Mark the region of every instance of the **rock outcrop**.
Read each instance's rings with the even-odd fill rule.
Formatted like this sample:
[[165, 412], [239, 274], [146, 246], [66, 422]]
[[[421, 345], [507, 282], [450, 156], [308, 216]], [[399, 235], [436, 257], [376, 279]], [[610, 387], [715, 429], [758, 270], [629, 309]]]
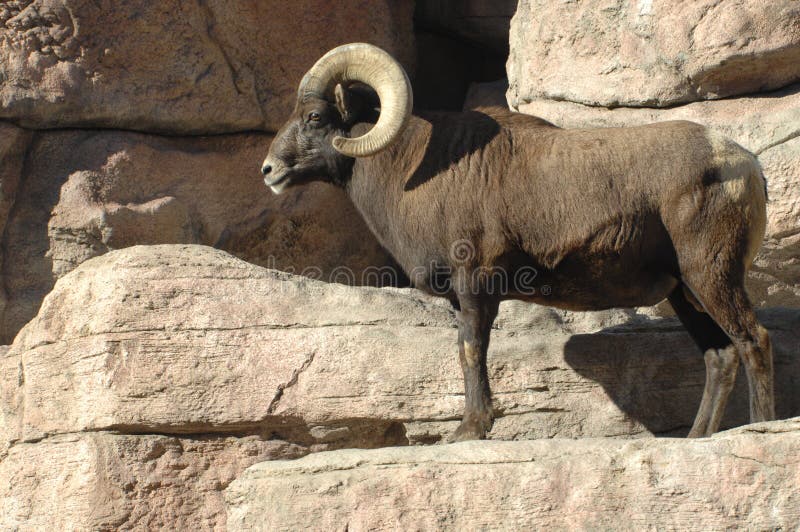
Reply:
[[800, 80], [800, 7], [794, 0], [775, 0], [766, 4], [760, 0], [673, 2], [666, 0], [649, 0], [632, 3], [622, 0], [594, 0], [579, 2], [549, 2], [545, 0], [521, 0], [511, 24], [508, 70], [511, 102], [516, 105], [539, 99], [566, 101], [602, 107], [628, 106], [663, 107], [700, 100], [720, 98], [778, 89]]
[[[456, 330], [450, 305], [407, 289], [353, 288], [264, 269], [205, 246], [133, 246], [88, 260], [58, 281], [35, 317], [0, 358], [0, 484], [0, 529], [55, 520], [66, 528], [158, 526], [173, 522], [185, 527], [220, 528], [226, 522], [221, 491], [248, 466], [258, 461], [298, 457], [313, 452], [355, 447], [368, 448], [439, 442], [456, 427], [463, 407], [463, 386], [454, 346]], [[490, 351], [490, 370], [498, 419], [489, 438], [505, 440], [562, 437], [643, 437], [686, 433], [697, 409], [704, 379], [702, 358], [677, 321], [630, 312], [572, 313], [521, 304], [503, 304]], [[790, 309], [761, 312], [775, 345], [779, 417], [800, 416], [800, 314]], [[747, 422], [746, 389], [740, 377], [724, 425], [733, 426]], [[60, 488], [69, 479], [66, 502], [41, 504]], [[46, 469], [35, 465], [49, 456]]]
[[268, 441], [257, 437], [132, 435], [103, 432], [59, 435], [36, 443], [22, 443], [14, 447], [0, 463], [0, 527], [4, 530], [209, 530], [226, 531], [226, 511], [222, 490], [248, 465], [265, 460], [296, 458], [306, 453], [296, 447], [280, 441]]
[[399, 57], [413, 73], [414, 52], [412, 22], [413, 0], [356, 0], [331, 6], [326, 0], [307, 0], [300, 2], [233, 0], [205, 0], [189, 3], [173, 0], [124, 2], [79, 0], [10, 0], [0, 5], [0, 117], [34, 128], [73, 127], [103, 127], [175, 134], [201, 134], [261, 130], [276, 131], [294, 106], [297, 83], [307, 69], [327, 50], [348, 42], [367, 41], [383, 47]]
[[[398, 431], [410, 441], [438, 441], [461, 415], [462, 380], [455, 353], [455, 321], [448, 304], [413, 291], [356, 288], [324, 283], [250, 265], [222, 252], [199, 246], [137, 246], [92, 259], [59, 281], [34, 320], [24, 328], [3, 360], [4, 427], [10, 440], [29, 441], [67, 432], [128, 429], [167, 433], [268, 430], [285, 436], [296, 433], [316, 443], [315, 433], [326, 434], [321, 440], [363, 438], [363, 425]], [[495, 438], [567, 437], [657, 434], [687, 429], [693, 419], [704, 380], [704, 363], [678, 322], [614, 312], [579, 314], [514, 303], [504, 304], [492, 337], [491, 372], [499, 421], [490, 435]], [[800, 376], [798, 313], [773, 309], [761, 315], [775, 343], [780, 415], [800, 415], [800, 398], [792, 396]], [[736, 390], [728, 425], [746, 422], [746, 392], [742, 386]]]
[[800, 521], [800, 466], [796, 451], [800, 441], [800, 417], [785, 421], [752, 425], [703, 440], [654, 439], [630, 441], [612, 439], [552, 440], [517, 442], [471, 442], [423, 448], [393, 448], [368, 451], [344, 450], [317, 454], [293, 461], [263, 462], [249, 468], [226, 490], [229, 528], [236, 530], [296, 530], [308, 526], [328, 530], [386, 530], [583, 529], [682, 529], [723, 530], [745, 527], [751, 529], [793, 529]]

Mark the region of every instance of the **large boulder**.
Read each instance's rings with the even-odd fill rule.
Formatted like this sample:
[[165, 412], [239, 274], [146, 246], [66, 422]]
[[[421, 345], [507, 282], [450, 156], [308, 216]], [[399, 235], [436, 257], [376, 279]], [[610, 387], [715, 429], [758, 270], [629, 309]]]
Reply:
[[[16, 189], [16, 181], [21, 180], [14, 209], [5, 228], [3, 279], [8, 301], [0, 320], [0, 340], [8, 343], [25, 323], [35, 316], [41, 302], [57, 280], [85, 260], [111, 250], [139, 244], [194, 243], [221, 247], [254, 263], [330, 279], [339, 270], [351, 273], [334, 279], [352, 283], [373, 282], [362, 275], [366, 268], [388, 265], [391, 259], [375, 240], [345, 195], [333, 186], [319, 183], [276, 196], [265, 187], [258, 170], [272, 138], [268, 135], [248, 134], [206, 137], [166, 137], [114, 131], [73, 130], [37, 133], [32, 143], [21, 146], [19, 130], [8, 127], [1, 131], [15, 132], [5, 144], [0, 136], [0, 146], [6, 146], [2, 180], [4, 190]], [[23, 169], [22, 158], [26, 152], [29, 158]]]
[[593, 0], [577, 2], [552, 2], [545, 0], [521, 0], [511, 24], [510, 39], [511, 53], [508, 62], [509, 100], [513, 107], [538, 99], [575, 102], [595, 106], [642, 106], [663, 107], [705, 99], [713, 99], [776, 89], [800, 80], [800, 6], [795, 0], [743, 0], [677, 2], [662, 0], [631, 2], [624, 0]]
[[326, 51], [343, 43], [365, 41], [381, 46], [399, 58], [413, 72], [414, 53], [412, 24], [413, 0], [355, 0], [333, 5], [326, 0], [306, 0], [300, 2], [237, 0], [205, 0], [198, 2], [132, 0], [124, 2], [84, 0], [11, 0], [0, 4], [0, 116], [30, 127], [41, 128], [76, 126], [103, 127], [177, 133], [213, 133], [264, 129], [276, 131], [294, 106], [297, 84], [305, 71]]
[[722, 433], [705, 440], [656, 439], [625, 441], [611, 439], [553, 440], [522, 442], [473, 442], [422, 448], [392, 448], [369, 451], [345, 450], [317, 454], [293, 461], [262, 462], [249, 468], [226, 489], [229, 528], [237, 530], [298, 530], [312, 523], [314, 528], [329, 530], [400, 530], [575, 529], [585, 530], [612, 529], [795, 529], [800, 521], [800, 463], [797, 459], [797, 448], [800, 443], [800, 418], [785, 421], [766, 423]]

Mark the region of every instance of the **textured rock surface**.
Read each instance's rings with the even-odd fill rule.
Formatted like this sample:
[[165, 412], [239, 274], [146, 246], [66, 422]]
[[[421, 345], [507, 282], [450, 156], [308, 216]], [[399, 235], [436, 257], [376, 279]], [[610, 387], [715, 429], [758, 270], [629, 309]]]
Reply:
[[[38, 317], [25, 327], [0, 365], [0, 432], [9, 441], [34, 441], [51, 435], [80, 431], [116, 430], [179, 433], [253, 431], [309, 446], [324, 444], [372, 446], [388, 443], [434, 442], [451, 431], [463, 408], [463, 384], [454, 352], [455, 332], [452, 313], [446, 304], [407, 290], [343, 287], [258, 268], [213, 249], [197, 246], [139, 246], [96, 257], [61, 279], [44, 303]], [[577, 314], [518, 304], [505, 305], [492, 337], [490, 368], [498, 420], [490, 436], [497, 439], [685, 433], [695, 415], [704, 378], [702, 358], [675, 320], [655, 320], [623, 311]], [[779, 416], [800, 415], [800, 355], [800, 313], [775, 310], [762, 314], [775, 344]], [[746, 393], [743, 382], [738, 382], [726, 425], [746, 422]]]
[[[201, 246], [127, 246], [176, 242], [213, 245], [256, 263], [346, 282], [381, 283], [388, 271], [361, 272], [389, 261], [340, 193], [319, 184], [275, 199], [256, 174], [270, 137], [250, 130], [275, 130], [293, 106], [297, 79], [324, 51], [345, 41], [366, 40], [388, 48], [413, 71], [412, 0], [303, 1], [203, 0], [197, 3], [90, 0], [13, 0], [0, 3], [0, 116], [30, 127], [122, 128], [179, 134], [244, 132], [215, 138], [160, 137], [106, 130], [31, 132], [0, 122], [0, 231], [3, 235], [0, 341], [7, 341], [32, 317], [12, 348], [0, 347], [0, 530], [109, 529], [368, 528], [476, 528], [488, 526], [578, 528], [796, 528], [799, 522], [798, 419], [763, 425], [693, 442], [631, 437], [685, 434], [697, 408], [704, 379], [703, 360], [677, 320], [658, 318], [663, 308], [579, 314], [505, 303], [493, 334], [489, 363], [497, 417], [490, 439], [617, 436], [614, 440], [503, 442], [363, 451], [367, 448], [438, 442], [455, 428], [463, 406], [462, 380], [455, 353], [455, 323], [449, 306], [409, 290], [347, 288], [267, 270]], [[515, 106], [566, 127], [623, 125], [680, 118], [704, 122], [758, 153], [769, 179], [769, 237], [751, 276], [751, 291], [760, 305], [800, 305], [800, 163], [800, 84], [760, 96], [672, 105], [772, 89], [797, 81], [800, 65], [798, 2], [622, 0], [550, 3], [522, 0], [515, 18], [508, 94]], [[515, 2], [418, 0], [418, 18], [439, 34], [429, 35], [425, 54], [447, 42], [450, 47], [426, 65], [444, 97], [489, 70]], [[800, 416], [800, 313], [769, 308], [759, 313], [775, 344], [778, 416]], [[745, 378], [740, 376], [723, 424], [729, 428], [747, 422]], [[505, 102], [505, 89], [498, 84], [474, 86], [464, 107]], [[222, 491], [251, 464], [352, 447], [362, 449], [254, 467], [227, 492], [231, 512], [227, 515]], [[613, 109], [554, 100], [613, 106], [672, 106], [664, 109]]]
[[413, 35], [411, 25], [414, 1], [360, 0], [337, 4], [334, 10], [326, 0], [306, 0], [299, 2], [236, 0], [204, 0], [196, 2], [134, 0], [122, 3], [108, 0], [10, 0], [0, 4], [0, 116], [34, 127], [92, 126], [178, 133], [210, 133], [259, 129], [276, 130], [293, 107], [297, 84], [305, 71], [327, 50], [347, 42], [368, 41], [383, 47], [400, 57], [413, 71]]
[[0, 122], [0, 235], [4, 231], [12, 207], [15, 201], [24, 162], [25, 154], [30, 138], [29, 132], [9, 124]]
[[536, 100], [515, 106], [519, 111], [538, 116], [551, 121], [562, 127], [576, 128], [583, 127], [618, 127], [671, 120], [689, 120], [702, 123], [717, 130], [759, 155], [776, 146], [800, 135], [800, 85], [794, 85], [783, 90], [768, 94], [714, 101], [696, 102], [667, 109], [636, 108], [624, 107], [610, 109], [552, 100]]
[[766, 95], [693, 103], [668, 109], [598, 108], [567, 102], [540, 100], [520, 105], [519, 110], [545, 119], [563, 127], [618, 127], [670, 120], [689, 120], [704, 124], [730, 137], [758, 155], [768, 182], [768, 214], [767, 237], [750, 276], [750, 288], [754, 301], [761, 306], [800, 306], [800, 188], [798, 184], [800, 177], [800, 86], [796, 85], [784, 90]]
[[264, 462], [251, 467], [226, 490], [229, 528], [240, 530], [296, 530], [313, 523], [315, 528], [333, 530], [541, 529], [688, 529], [721, 530], [743, 527], [754, 529], [794, 529], [800, 522], [800, 463], [795, 452], [800, 442], [800, 418], [751, 426], [701, 440], [648, 439], [625, 442], [611, 439], [555, 440], [520, 442], [472, 442], [422, 448], [392, 448], [369, 451], [347, 450], [316, 454], [294, 461]]
[[[6, 227], [3, 277], [9, 300], [2, 321], [2, 339], [7, 343], [36, 312], [42, 300], [58, 279], [86, 259], [113, 250], [137, 244], [196, 243], [224, 248], [250, 261], [275, 268], [292, 269], [328, 278], [338, 266], [354, 270], [357, 284], [365, 267], [386, 265], [389, 260], [342, 192], [328, 185], [316, 184], [276, 197], [263, 184], [258, 169], [272, 137], [257, 134], [194, 138], [163, 137], [123, 132], [91, 131], [67, 131], [38, 133], [32, 143], [13, 214]], [[9, 163], [2, 171], [12, 176], [21, 165], [21, 159], [13, 149]], [[14, 181], [4, 177], [3, 183]]]
[[303, 454], [297, 447], [278, 441], [265, 441], [256, 437], [202, 437], [184, 438], [154, 435], [135, 436], [104, 433], [58, 435], [36, 443], [15, 445], [0, 465], [0, 530], [215, 530], [225, 531], [226, 516], [222, 491], [244, 468], [258, 461], [294, 458]]
[[766, 3], [759, 0], [704, 0], [695, 2], [600, 0], [577, 2], [551, 2], [544, 0], [522, 0], [512, 21], [510, 34], [511, 52], [508, 64], [511, 105], [516, 106], [535, 99], [563, 100], [598, 106], [666, 106], [698, 100], [725, 97], [779, 88], [800, 80], [800, 6], [795, 0], [777, 0]]

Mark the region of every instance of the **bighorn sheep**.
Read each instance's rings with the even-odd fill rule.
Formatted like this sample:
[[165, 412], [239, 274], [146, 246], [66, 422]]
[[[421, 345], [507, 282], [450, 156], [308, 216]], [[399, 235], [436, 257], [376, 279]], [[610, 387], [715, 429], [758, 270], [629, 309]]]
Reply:
[[[745, 275], [759, 247], [765, 231], [765, 182], [756, 158], [741, 146], [692, 122], [670, 122], [630, 128], [563, 130], [541, 119], [497, 108], [455, 113], [412, 113], [412, 91], [404, 69], [387, 53], [366, 43], [340, 46], [322, 57], [301, 80], [295, 111], [277, 134], [262, 167], [265, 182], [275, 193], [316, 179], [343, 187], [381, 244], [394, 256], [418, 288], [449, 298], [457, 312], [459, 357], [465, 380], [465, 413], [451, 440], [483, 438], [494, 422], [486, 360], [491, 327], [501, 300], [514, 298], [567, 309], [588, 310], [650, 305], [667, 298], [705, 357], [707, 376], [701, 404], [689, 436], [708, 436], [717, 431], [741, 358], [749, 381], [751, 422], [774, 419], [772, 352], [768, 333], [759, 323], [744, 288]], [[552, 287], [548, 294], [529, 288], [519, 272], [535, 268], [539, 285]], [[506, 283], [493, 283], [497, 271], [504, 272]]]

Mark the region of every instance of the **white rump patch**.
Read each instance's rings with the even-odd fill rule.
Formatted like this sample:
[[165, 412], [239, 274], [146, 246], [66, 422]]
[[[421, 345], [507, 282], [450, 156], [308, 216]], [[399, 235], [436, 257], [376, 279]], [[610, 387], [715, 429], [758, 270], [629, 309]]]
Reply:
[[749, 231], [749, 247], [746, 259], [746, 267], [750, 266], [763, 240], [766, 224], [766, 194], [760, 165], [755, 156], [728, 138], [718, 133], [707, 131], [706, 136], [712, 148], [713, 156], [710, 166], [717, 169], [723, 192], [734, 203], [741, 205], [743, 214]]

